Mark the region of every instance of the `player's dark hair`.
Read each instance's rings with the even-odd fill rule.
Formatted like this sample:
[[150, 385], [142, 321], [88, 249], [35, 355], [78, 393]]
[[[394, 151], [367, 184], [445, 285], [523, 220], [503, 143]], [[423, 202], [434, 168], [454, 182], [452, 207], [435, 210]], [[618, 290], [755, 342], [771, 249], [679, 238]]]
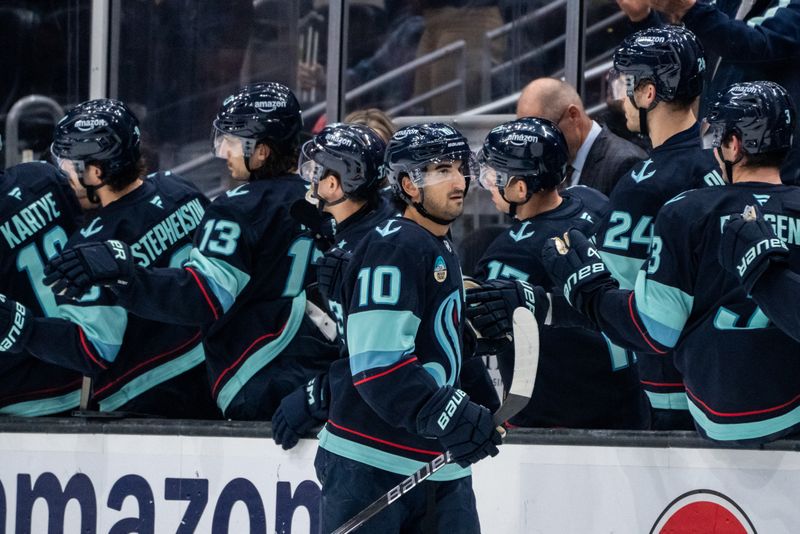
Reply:
[[112, 191], [117, 192], [121, 191], [136, 180], [143, 177], [147, 174], [147, 165], [144, 158], [140, 157], [134, 164], [128, 166], [113, 174], [108, 173], [108, 165], [102, 161], [86, 161], [87, 164], [98, 167], [102, 171], [101, 179]]
[[270, 150], [270, 154], [264, 164], [258, 168], [251, 170], [251, 180], [267, 179], [288, 174], [296, 165], [299, 153], [299, 141], [289, 146], [279, 147], [268, 141], [263, 142]]

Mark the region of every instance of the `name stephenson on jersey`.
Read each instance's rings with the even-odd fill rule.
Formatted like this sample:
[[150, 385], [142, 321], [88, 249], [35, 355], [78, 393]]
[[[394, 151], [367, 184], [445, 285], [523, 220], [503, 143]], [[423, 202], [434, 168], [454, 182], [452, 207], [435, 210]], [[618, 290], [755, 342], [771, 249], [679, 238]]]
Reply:
[[[417, 434], [416, 417], [422, 406], [438, 388], [444, 385], [458, 385], [461, 366], [463, 289], [460, 266], [452, 244], [447, 238], [438, 238], [407, 218], [389, 220], [368, 234], [357, 247], [344, 275], [343, 302], [346, 312], [346, 339], [350, 356], [331, 365], [330, 378], [331, 397], [329, 422], [320, 434], [320, 446], [339, 455], [391, 472], [408, 475], [444, 451], [437, 440], [425, 438]], [[449, 464], [432, 478], [439, 480], [449, 480], [468, 475], [470, 470]]]

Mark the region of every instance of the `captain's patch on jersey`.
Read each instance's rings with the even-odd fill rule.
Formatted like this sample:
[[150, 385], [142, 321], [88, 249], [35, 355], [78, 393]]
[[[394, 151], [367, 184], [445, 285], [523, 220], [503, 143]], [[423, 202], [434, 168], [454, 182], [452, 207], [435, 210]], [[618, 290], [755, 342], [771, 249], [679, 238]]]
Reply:
[[445, 262], [443, 258], [440, 255], [435, 262], [433, 274], [436, 281], [440, 283], [444, 282], [447, 277], [447, 270]]

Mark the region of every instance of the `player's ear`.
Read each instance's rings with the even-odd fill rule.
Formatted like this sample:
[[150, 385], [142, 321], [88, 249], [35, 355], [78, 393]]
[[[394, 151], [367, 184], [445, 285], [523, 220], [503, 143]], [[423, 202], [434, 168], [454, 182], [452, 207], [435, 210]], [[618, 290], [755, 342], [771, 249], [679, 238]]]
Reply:
[[408, 175], [403, 175], [401, 179], [401, 185], [406, 194], [413, 200], [416, 201], [419, 196], [419, 190], [418, 186], [414, 183]]
[[92, 164], [86, 164], [84, 172], [84, 179], [87, 183], [91, 185], [95, 183], [95, 181], [98, 185], [101, 181], [103, 176], [103, 172], [102, 168], [96, 165]]
[[257, 143], [253, 151], [253, 156], [257, 162], [265, 162], [269, 157], [271, 153], [270, 147], [265, 143]]

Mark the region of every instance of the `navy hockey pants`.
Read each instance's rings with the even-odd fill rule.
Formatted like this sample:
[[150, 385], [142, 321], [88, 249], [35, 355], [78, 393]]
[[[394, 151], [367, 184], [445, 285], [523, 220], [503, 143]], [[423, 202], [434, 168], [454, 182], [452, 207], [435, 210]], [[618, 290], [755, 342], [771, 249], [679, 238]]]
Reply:
[[[471, 476], [447, 482], [425, 482], [387, 507], [358, 529], [358, 533], [404, 533], [443, 533], [480, 534], [480, 529]], [[382, 470], [340, 456], [319, 447], [315, 461], [317, 476], [322, 485], [320, 534], [330, 533], [407, 477]]]

